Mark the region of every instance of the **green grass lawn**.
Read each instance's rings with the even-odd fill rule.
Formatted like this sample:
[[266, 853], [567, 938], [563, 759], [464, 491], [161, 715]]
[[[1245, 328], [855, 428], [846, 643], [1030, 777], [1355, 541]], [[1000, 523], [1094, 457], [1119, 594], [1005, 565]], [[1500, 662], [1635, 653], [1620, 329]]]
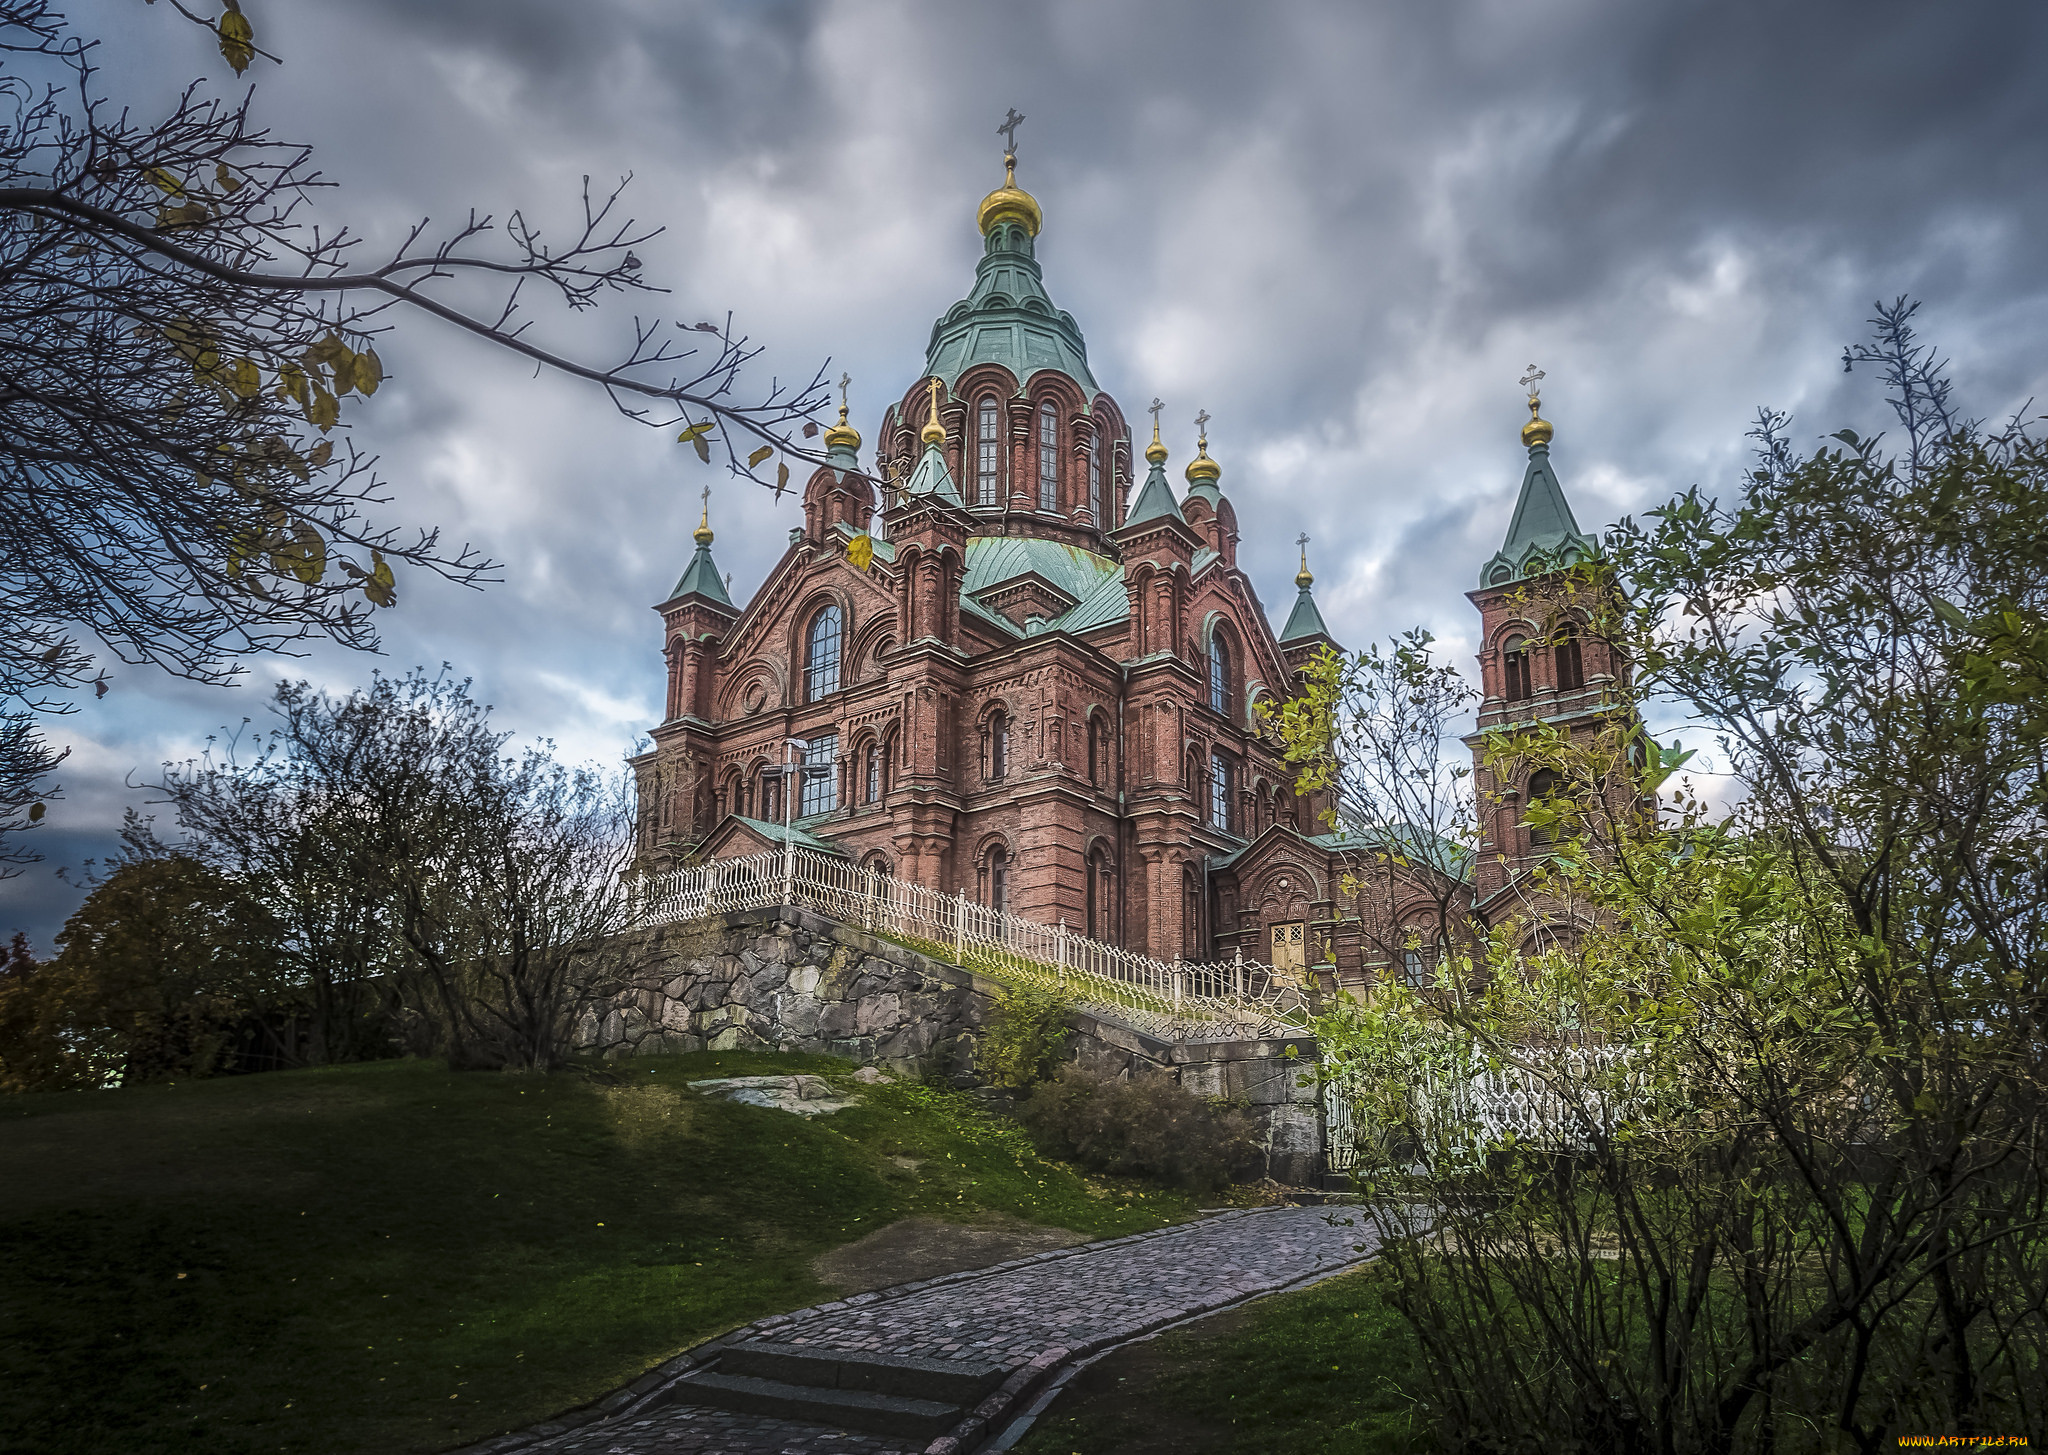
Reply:
[[684, 1083], [709, 1076], [816, 1071], [845, 1086], [853, 1065], [823, 1057], [708, 1053], [607, 1063], [600, 1075], [452, 1074], [435, 1063], [408, 1061], [91, 1092], [0, 1097], [0, 1451], [42, 1454], [434, 1451], [528, 1424], [603, 1394], [694, 1343], [753, 1318], [832, 1297], [808, 1272], [812, 1256], [914, 1212], [963, 1218], [995, 1210], [1100, 1236], [1142, 1230], [1192, 1215], [1191, 1198], [1078, 1174], [1035, 1157], [1017, 1130], [979, 1114], [964, 1097], [900, 1083], [866, 1091], [862, 1106], [816, 1120], [701, 1098]]
[[1238, 1452], [1242, 1455], [1406, 1455], [1430, 1448], [1427, 1414], [1404, 1391], [1419, 1388], [1419, 1352], [1412, 1333], [1386, 1299], [1387, 1275], [1375, 1265], [1290, 1294], [1277, 1296], [1113, 1353], [1081, 1373], [1016, 1448], [1017, 1455], [1185, 1455], [1189, 1452]]

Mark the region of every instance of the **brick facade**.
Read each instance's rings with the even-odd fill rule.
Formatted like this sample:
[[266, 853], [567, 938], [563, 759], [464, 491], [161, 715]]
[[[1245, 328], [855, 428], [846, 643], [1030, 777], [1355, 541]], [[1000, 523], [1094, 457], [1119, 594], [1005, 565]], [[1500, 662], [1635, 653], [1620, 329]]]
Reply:
[[[1090, 378], [1077, 326], [1044, 297], [1034, 256], [1037, 204], [1007, 185], [982, 205], [985, 248], [974, 291], [935, 324], [924, 373], [880, 420], [876, 468], [860, 468], [860, 436], [842, 420], [824, 436], [832, 463], [811, 476], [788, 548], [743, 609], [729, 600], [711, 559], [709, 523], [698, 532], [698, 554], [661, 613], [668, 670], [667, 714], [636, 767], [643, 853], [652, 862], [756, 853], [781, 842], [784, 743], [799, 740], [811, 774], [790, 812], [803, 836], [865, 865], [1165, 958], [1270, 958], [1276, 933], [1348, 986], [1364, 984], [1383, 967], [1400, 896], [1338, 901], [1346, 857], [1329, 835], [1325, 794], [1296, 795], [1290, 772], [1255, 728], [1256, 703], [1292, 693], [1301, 663], [1332, 641], [1314, 607], [1305, 565], [1293, 616], [1278, 636], [1238, 558], [1239, 522], [1204, 443], [1176, 497], [1156, 429], [1139, 482], [1125, 410]], [[1472, 594], [1485, 623], [1486, 729], [1523, 711], [1598, 711], [1599, 687], [1614, 671], [1594, 643], [1583, 647], [1583, 691], [1560, 691], [1547, 647], [1523, 648], [1547, 696], [1511, 702], [1500, 680], [1516, 595], [1506, 583]], [[1510, 810], [1487, 819], [1488, 842], [1510, 858], [1459, 893], [1488, 895], [1529, 851]], [[848, 558], [857, 541], [874, 555], [864, 570]]]

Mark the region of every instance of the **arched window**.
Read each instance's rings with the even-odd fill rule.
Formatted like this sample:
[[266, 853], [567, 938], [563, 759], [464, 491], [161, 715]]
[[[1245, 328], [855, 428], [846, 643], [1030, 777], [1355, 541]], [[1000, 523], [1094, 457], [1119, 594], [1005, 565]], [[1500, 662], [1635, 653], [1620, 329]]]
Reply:
[[1006, 775], [1008, 726], [1006, 714], [999, 709], [989, 715], [987, 722], [985, 756], [986, 769], [985, 776], [989, 782], [1001, 781]]
[[1008, 854], [1001, 845], [994, 845], [987, 852], [980, 874], [983, 904], [998, 912], [1007, 910], [1007, 882]]
[[1211, 761], [1209, 803], [1209, 819], [1212, 826], [1220, 830], [1230, 831], [1232, 827], [1233, 770], [1230, 761], [1221, 754], [1215, 754]]
[[1212, 633], [1209, 652], [1209, 703], [1213, 710], [1226, 715], [1230, 715], [1230, 668], [1228, 648], [1221, 631]]
[[1000, 504], [998, 475], [999, 461], [998, 405], [993, 397], [984, 397], [979, 404], [978, 419], [977, 503], [982, 506], [995, 506]]
[[[1546, 768], [1538, 770], [1530, 776], [1528, 787], [1528, 805], [1533, 807], [1550, 799], [1555, 795], [1559, 786], [1559, 777], [1554, 771]], [[1533, 847], [1548, 846], [1557, 840], [1560, 826], [1554, 824], [1530, 825], [1530, 842]]]
[[1440, 946], [1435, 934], [1420, 927], [1410, 927], [1406, 932], [1400, 956], [1402, 982], [1412, 989], [1428, 989], [1434, 982], [1435, 972], [1440, 956]]
[[1102, 780], [1104, 749], [1102, 722], [1100, 718], [1091, 715], [1087, 725], [1087, 781], [1094, 786], [1099, 786]]
[[812, 739], [806, 744], [799, 767], [801, 786], [797, 805], [799, 818], [830, 812], [838, 806], [837, 734], [829, 733]]
[[768, 822], [778, 822], [782, 816], [782, 795], [783, 787], [779, 769], [771, 766], [762, 768], [758, 797], [761, 819]]
[[1103, 526], [1101, 456], [1099, 434], [1091, 436], [1088, 466], [1089, 495], [1088, 504], [1093, 523], [1098, 527]]
[[837, 691], [840, 684], [842, 625], [840, 608], [835, 604], [824, 607], [812, 620], [807, 639], [805, 665], [805, 700], [815, 702]]
[[1048, 400], [1040, 405], [1038, 420], [1039, 492], [1038, 506], [1041, 511], [1052, 512], [1058, 509], [1058, 430], [1056, 406]]
[[1533, 695], [1531, 682], [1529, 653], [1526, 641], [1519, 637], [1513, 637], [1505, 645], [1503, 658], [1505, 677], [1505, 700], [1511, 702], [1526, 701]]
[[882, 795], [882, 754], [878, 744], [870, 740], [864, 750], [863, 777], [863, 791], [864, 803], [873, 804], [880, 802]]
[[1567, 623], [1561, 630], [1554, 649], [1557, 684], [1559, 692], [1577, 691], [1583, 689], [1585, 682], [1581, 641], [1576, 623]]
[[1092, 939], [1108, 940], [1107, 912], [1108, 871], [1106, 850], [1099, 846], [1088, 854], [1085, 899], [1087, 935]]

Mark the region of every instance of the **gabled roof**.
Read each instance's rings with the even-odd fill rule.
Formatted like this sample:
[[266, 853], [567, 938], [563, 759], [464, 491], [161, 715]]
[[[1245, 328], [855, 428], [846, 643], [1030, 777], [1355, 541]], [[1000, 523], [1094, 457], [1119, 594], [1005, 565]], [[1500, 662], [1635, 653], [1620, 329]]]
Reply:
[[928, 444], [905, 488], [906, 497], [929, 495], [955, 505], [965, 505], [937, 444]]
[[979, 594], [1004, 582], [1034, 573], [1081, 602], [1094, 593], [1106, 577], [1120, 576], [1121, 568], [1115, 561], [1082, 548], [1044, 539], [1020, 536], [977, 536], [968, 538], [961, 591], [966, 594]]

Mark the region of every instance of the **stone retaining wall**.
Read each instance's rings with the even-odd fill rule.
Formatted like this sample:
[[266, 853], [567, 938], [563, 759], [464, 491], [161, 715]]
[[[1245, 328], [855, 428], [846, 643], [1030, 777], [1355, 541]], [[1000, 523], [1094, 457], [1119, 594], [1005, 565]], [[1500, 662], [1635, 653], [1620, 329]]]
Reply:
[[[590, 969], [630, 986], [580, 1028], [579, 1044], [611, 1056], [711, 1049], [780, 1049], [838, 1055], [915, 1074], [947, 1073], [971, 1084], [975, 1046], [1002, 990], [994, 981], [812, 913], [787, 907], [733, 913], [713, 920], [644, 929], [617, 936], [592, 956]], [[1313, 1038], [1269, 1038], [1216, 1042], [1172, 1042], [1082, 1010], [1069, 1016], [1068, 1052], [1087, 1070], [1108, 1078], [1167, 1073], [1201, 1095], [1224, 1097], [1249, 1105], [1262, 1126], [1267, 1175], [1292, 1186], [1318, 1186], [1324, 1170], [1324, 1131], [1315, 1087], [1298, 1085], [1316, 1057]]]

